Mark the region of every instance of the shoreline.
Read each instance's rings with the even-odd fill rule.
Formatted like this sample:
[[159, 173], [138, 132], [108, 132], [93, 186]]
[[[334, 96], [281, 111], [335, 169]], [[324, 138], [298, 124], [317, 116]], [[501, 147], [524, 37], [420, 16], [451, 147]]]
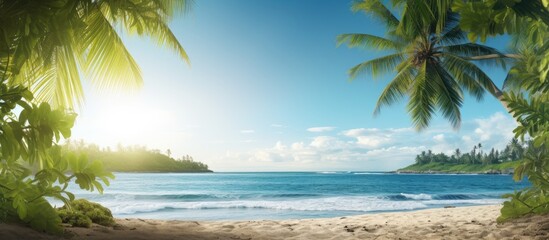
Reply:
[[478, 239], [547, 239], [549, 235], [549, 217], [545, 216], [532, 216], [502, 224], [497, 224], [495, 220], [499, 215], [500, 205], [485, 205], [481, 206], [427, 209], [415, 211], [380, 213], [331, 218], [283, 220], [233, 221], [198, 221], [158, 220], [134, 218], [116, 219], [117, 223], [114, 227], [106, 227], [95, 225], [91, 228], [66, 228], [64, 237], [49, 236], [21, 226], [4, 224], [0, 224], [0, 239], [198, 239], [348, 239]]
[[445, 175], [443, 174], [450, 175], [509, 175], [513, 176], [513, 173], [504, 172], [498, 171], [478, 172], [457, 171], [430, 171], [432, 170], [425, 171], [405, 170], [399, 170], [395, 171], [391, 171], [386, 173], [397, 174], [413, 174], [434, 175]]

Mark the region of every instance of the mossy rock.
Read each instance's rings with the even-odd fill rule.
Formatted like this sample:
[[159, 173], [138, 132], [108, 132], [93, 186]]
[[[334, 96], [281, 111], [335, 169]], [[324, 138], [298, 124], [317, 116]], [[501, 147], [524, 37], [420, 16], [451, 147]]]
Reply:
[[[106, 226], [113, 226], [115, 223], [114, 219], [110, 210], [97, 203], [90, 202], [84, 199], [79, 199], [71, 202], [71, 207], [70, 211], [65, 205], [57, 210], [61, 218], [63, 223], [68, 223], [73, 226], [77, 226], [72, 223], [77, 223], [77, 220], [85, 217], [90, 220], [90, 225], [82, 227], [87, 227], [91, 226], [91, 222], [101, 225]], [[85, 222], [85, 220], [80, 220], [80, 222]]]
[[83, 227], [87, 228], [91, 227], [92, 221], [89, 217], [77, 211], [72, 211], [65, 209], [61, 209], [57, 211], [63, 223], [65, 223], [69, 224], [74, 227]]

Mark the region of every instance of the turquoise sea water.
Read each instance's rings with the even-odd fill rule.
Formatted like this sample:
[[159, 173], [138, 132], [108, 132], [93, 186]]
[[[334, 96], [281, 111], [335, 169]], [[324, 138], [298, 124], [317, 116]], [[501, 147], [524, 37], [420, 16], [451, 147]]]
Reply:
[[379, 212], [402, 211], [449, 206], [496, 204], [503, 202], [501, 195], [528, 186], [527, 182], [515, 183], [510, 175], [426, 175], [359, 172], [301, 172], [267, 173], [209, 173], [205, 174], [147, 173], [116, 173], [116, 178], [103, 194], [90, 193], [72, 187], [78, 198], [84, 198], [101, 203], [111, 209], [115, 217], [123, 218], [130, 217], [165, 219], [206, 220], [292, 219], [305, 218], [331, 217]]

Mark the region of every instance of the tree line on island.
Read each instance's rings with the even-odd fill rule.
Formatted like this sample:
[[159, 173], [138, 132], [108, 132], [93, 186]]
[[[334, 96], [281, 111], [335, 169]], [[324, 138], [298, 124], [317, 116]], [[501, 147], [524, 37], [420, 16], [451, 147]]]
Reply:
[[109, 147], [102, 148], [95, 144], [88, 144], [83, 141], [68, 141], [63, 147], [68, 150], [87, 155], [89, 159], [96, 160], [102, 162], [105, 170], [113, 172], [213, 172], [208, 169], [208, 165], [194, 160], [192, 156], [186, 155], [179, 158], [173, 158], [171, 155], [171, 150], [167, 149], [164, 153], [157, 149], [149, 149], [144, 146], [125, 146], [121, 144], [117, 145], [116, 150], [113, 150]]
[[532, 144], [529, 140], [527, 143], [521, 143], [517, 138], [513, 138], [502, 151], [492, 148], [488, 151], [483, 151], [483, 146], [480, 142], [472, 148], [469, 152], [464, 152], [458, 148], [449, 156], [444, 153], [433, 153], [431, 150], [423, 151], [415, 157], [415, 164], [422, 165], [432, 163], [470, 164], [483, 164], [481, 165], [496, 164], [507, 162], [516, 161], [521, 159], [525, 150]]

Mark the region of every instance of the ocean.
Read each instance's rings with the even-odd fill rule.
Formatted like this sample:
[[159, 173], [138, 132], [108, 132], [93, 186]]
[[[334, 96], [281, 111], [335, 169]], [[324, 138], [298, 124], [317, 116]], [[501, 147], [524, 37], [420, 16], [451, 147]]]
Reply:
[[208, 173], [192, 174], [170, 173], [115, 173], [116, 177], [102, 195], [81, 190], [74, 186], [69, 188], [79, 198], [83, 198], [100, 203], [110, 209], [117, 218], [136, 218], [194, 220], [242, 220], [323, 218], [383, 212], [403, 211], [450, 206], [463, 206], [497, 204], [504, 202], [500, 195], [522, 189], [530, 184], [526, 181], [515, 183], [510, 175], [433, 175], [360, 172], [257, 172], [253, 173]]

